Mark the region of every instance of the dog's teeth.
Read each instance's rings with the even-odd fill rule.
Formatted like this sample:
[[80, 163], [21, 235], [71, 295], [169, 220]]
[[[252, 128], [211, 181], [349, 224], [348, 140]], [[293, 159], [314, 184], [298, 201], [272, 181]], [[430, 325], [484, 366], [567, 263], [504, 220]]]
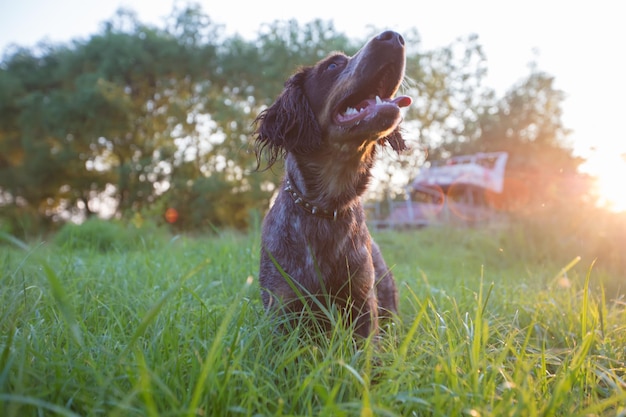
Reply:
[[380, 104], [384, 103], [383, 102], [379, 96], [377, 95], [376, 94], [375, 100], [377, 105]]
[[351, 107], [348, 107], [345, 112], [344, 114], [347, 115], [357, 114], [360, 112], [356, 109]]

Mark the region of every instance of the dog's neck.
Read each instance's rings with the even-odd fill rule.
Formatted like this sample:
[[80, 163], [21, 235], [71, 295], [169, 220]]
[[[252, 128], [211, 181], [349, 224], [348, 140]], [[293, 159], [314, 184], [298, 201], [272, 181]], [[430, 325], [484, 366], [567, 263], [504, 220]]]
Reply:
[[[338, 208], [326, 208], [320, 207], [306, 199], [299, 191], [294, 184], [289, 174], [286, 174], [284, 185], [284, 191], [288, 193], [293, 200], [295, 204], [311, 215], [322, 218], [330, 219], [334, 221], [345, 214], [346, 210], [341, 210]], [[351, 207], [348, 207], [347, 211], [351, 211]]]
[[[285, 192], [289, 193], [294, 202], [310, 213], [319, 217], [336, 218], [350, 213], [353, 207], [360, 203], [360, 197], [365, 191], [371, 177], [370, 171], [373, 165], [375, 153], [373, 149], [365, 157], [353, 158], [346, 160], [337, 161], [334, 154], [311, 157], [307, 155], [288, 155], [286, 161]], [[312, 213], [315, 206], [315, 213]]]

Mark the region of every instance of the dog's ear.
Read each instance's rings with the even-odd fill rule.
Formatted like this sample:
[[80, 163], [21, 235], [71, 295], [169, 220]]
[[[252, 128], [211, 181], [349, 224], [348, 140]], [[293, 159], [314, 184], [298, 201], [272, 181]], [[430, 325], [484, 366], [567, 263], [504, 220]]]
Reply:
[[401, 134], [400, 129], [396, 129], [386, 137], [383, 140], [383, 144], [385, 139], [397, 153], [399, 153], [407, 149], [407, 146]]
[[304, 82], [310, 68], [306, 68], [299, 71], [286, 81], [284, 89], [275, 102], [268, 108], [259, 114], [254, 123], [256, 127], [255, 133], [256, 152], [259, 163], [262, 152], [267, 151], [268, 166], [272, 165], [278, 157], [289, 152], [303, 153], [321, 146], [321, 131], [315, 115], [304, 92]]

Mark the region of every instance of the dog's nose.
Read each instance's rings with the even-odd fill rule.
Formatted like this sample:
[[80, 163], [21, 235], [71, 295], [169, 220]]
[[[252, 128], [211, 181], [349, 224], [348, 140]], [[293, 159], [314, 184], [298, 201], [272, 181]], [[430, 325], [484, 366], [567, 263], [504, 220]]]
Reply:
[[403, 38], [399, 33], [392, 31], [386, 31], [381, 33], [375, 38], [377, 41], [389, 43], [391, 46], [398, 46], [396, 45], [404, 46], [405, 42]]

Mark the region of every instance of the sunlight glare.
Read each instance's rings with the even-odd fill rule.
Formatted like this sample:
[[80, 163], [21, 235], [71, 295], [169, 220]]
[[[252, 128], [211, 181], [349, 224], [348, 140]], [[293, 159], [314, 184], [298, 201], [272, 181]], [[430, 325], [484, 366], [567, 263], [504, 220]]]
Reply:
[[589, 167], [592, 175], [596, 176], [596, 190], [598, 194], [600, 206], [605, 207], [610, 210], [616, 212], [621, 212], [626, 211], [626, 187], [624, 183], [626, 176], [626, 154], [618, 155], [614, 154], [612, 155], [605, 155], [601, 160]]

